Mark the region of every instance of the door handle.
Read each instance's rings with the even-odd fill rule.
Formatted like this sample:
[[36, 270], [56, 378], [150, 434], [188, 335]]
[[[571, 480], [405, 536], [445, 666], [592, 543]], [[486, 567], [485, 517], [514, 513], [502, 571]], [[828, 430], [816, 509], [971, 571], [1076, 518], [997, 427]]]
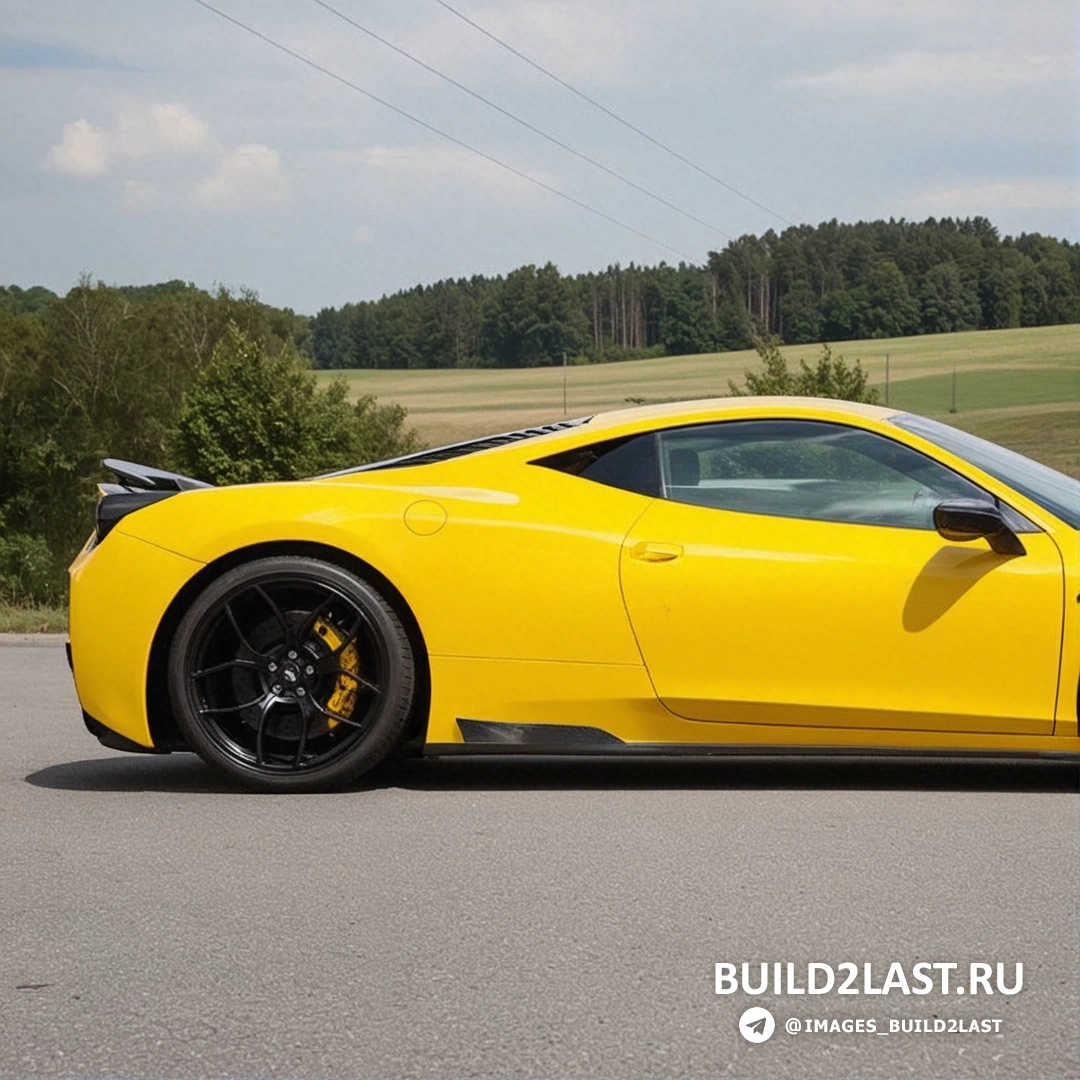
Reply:
[[629, 553], [632, 558], [643, 561], [656, 563], [673, 561], [681, 557], [683, 553], [683, 549], [681, 545], [671, 543], [651, 542], [638, 542], [631, 547]]

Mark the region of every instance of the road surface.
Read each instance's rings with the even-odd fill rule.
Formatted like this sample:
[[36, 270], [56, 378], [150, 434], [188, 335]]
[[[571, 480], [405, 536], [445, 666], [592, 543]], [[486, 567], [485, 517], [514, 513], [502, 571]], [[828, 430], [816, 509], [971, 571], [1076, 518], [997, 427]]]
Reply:
[[[366, 787], [323, 796], [263, 796], [234, 792], [192, 756], [140, 757], [105, 751], [84, 731], [60, 644], [25, 646], [0, 644], [0, 1077], [434, 1077], [950, 1077], [1053, 1078], [1079, 1075], [1076, 1016], [1080, 1015], [1080, 806], [1075, 769], [1058, 765], [763, 763], [416, 762], [396, 767]], [[715, 994], [715, 964], [745, 962], [756, 980], [761, 962], [792, 962], [797, 989], [811, 961], [832, 965], [872, 963], [871, 987], [880, 988], [890, 965], [941, 962], [1005, 964], [1006, 985], [1022, 962], [1024, 988], [1015, 995], [860, 995]], [[739, 1034], [738, 1019], [752, 1005], [768, 1008], [777, 1024], [770, 1040], [756, 1045]], [[1000, 1021], [995, 1032], [933, 1032], [933, 1019]], [[822, 1021], [833, 1030], [787, 1034], [791, 1018]], [[889, 1020], [927, 1023], [930, 1032], [888, 1033]]]

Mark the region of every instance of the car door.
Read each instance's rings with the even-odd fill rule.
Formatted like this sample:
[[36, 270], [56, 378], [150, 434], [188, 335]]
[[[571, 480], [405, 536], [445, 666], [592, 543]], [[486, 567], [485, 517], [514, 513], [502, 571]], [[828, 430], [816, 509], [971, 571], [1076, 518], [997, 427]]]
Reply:
[[1008, 507], [1002, 509], [1027, 552], [1022, 556], [995, 555], [986, 542], [952, 543], [933, 529], [933, 506], [947, 498], [994, 498], [951, 470], [899, 442], [857, 427], [813, 421], [747, 420], [675, 429], [652, 436], [660, 477], [660, 495], [635, 523], [624, 542], [620, 577], [629, 618], [657, 694], [675, 714], [698, 720], [947, 731], [1046, 734], [1052, 732], [1063, 619], [1063, 566], [1051, 538]]

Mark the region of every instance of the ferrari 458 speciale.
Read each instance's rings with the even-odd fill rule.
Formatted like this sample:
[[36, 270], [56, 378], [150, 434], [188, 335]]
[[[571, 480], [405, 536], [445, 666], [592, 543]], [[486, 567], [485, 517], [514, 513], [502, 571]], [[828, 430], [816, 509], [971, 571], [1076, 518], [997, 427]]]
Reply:
[[221, 487], [130, 463], [108, 461], [119, 483], [102, 485], [95, 531], [71, 567], [70, 656], [87, 727], [108, 747], [154, 752], [193, 750], [243, 784], [265, 790], [316, 790], [346, 784], [396, 753], [759, 754], [773, 753], [1076, 754], [1080, 642], [1080, 482], [945, 424], [889, 409], [828, 400], [731, 398], [617, 411], [436, 449], [303, 481]]

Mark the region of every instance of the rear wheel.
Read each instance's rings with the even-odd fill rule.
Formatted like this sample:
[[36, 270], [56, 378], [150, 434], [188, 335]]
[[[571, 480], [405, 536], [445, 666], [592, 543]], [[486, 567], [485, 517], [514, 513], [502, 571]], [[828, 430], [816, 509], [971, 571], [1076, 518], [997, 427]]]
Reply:
[[216, 579], [195, 601], [178, 625], [169, 660], [169, 688], [177, 722], [188, 743], [207, 761], [248, 786], [265, 791], [313, 791], [344, 785], [380, 763], [400, 742], [413, 700], [414, 666], [411, 644], [394, 610], [372, 586], [339, 567], [306, 557], [272, 557], [245, 564]]

